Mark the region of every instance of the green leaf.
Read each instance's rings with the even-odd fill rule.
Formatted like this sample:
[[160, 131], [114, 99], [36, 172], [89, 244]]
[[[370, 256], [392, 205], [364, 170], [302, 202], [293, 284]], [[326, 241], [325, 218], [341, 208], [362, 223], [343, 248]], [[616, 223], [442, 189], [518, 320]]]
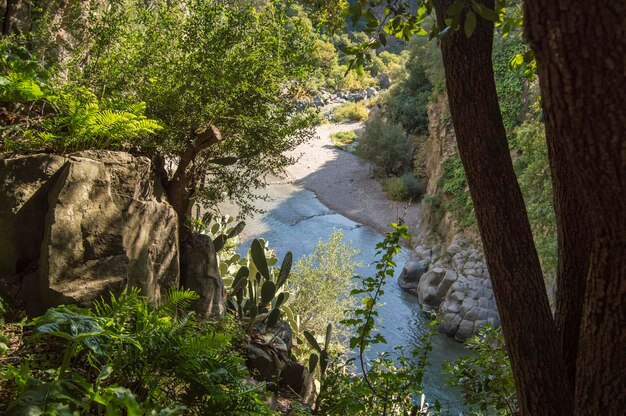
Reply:
[[449, 7], [447, 11], [447, 15], [450, 17], [458, 16], [461, 12], [463, 8], [463, 4], [464, 5], [462, 0], [455, 0]]
[[223, 249], [227, 241], [228, 238], [229, 237], [223, 234], [219, 234], [214, 240], [213, 238], [214, 249], [215, 247], [215, 252], [218, 252]]
[[304, 335], [307, 340], [311, 346], [312, 347], [321, 354], [322, 350], [314, 335], [310, 332], [305, 330]]
[[483, 4], [478, 3], [474, 0], [472, 0], [472, 6], [473, 10], [486, 20], [494, 22], [499, 22], [499, 15], [496, 11], [491, 9]]
[[325, 350], [320, 353], [320, 367], [322, 374], [325, 373], [329, 360], [328, 352]]
[[261, 306], [264, 306], [270, 303], [274, 298], [276, 294], [276, 286], [272, 280], [268, 280], [263, 283], [261, 290]]
[[292, 264], [293, 260], [293, 255], [289, 250], [285, 256], [282, 263], [277, 281], [277, 289], [281, 288], [287, 280], [291, 271]]
[[281, 292], [277, 297], [274, 307], [276, 308], [280, 308], [281, 305], [286, 302], [286, 301], [289, 297], [289, 293], [285, 292]]
[[43, 383], [39, 380], [30, 378], [28, 382], [26, 389], [16, 400], [12, 402], [8, 409], [8, 414], [29, 416], [44, 415], [69, 416], [76, 416], [80, 415], [81, 401], [85, 394], [80, 387], [67, 380], [58, 380], [47, 383]]
[[363, 76], [364, 72], [364, 63], [362, 58], [356, 60], [354, 65], [354, 69], [358, 76]]
[[312, 373], [314, 372], [317, 366], [319, 359], [318, 355], [316, 354], [311, 354], [309, 358], [308, 367], [309, 372]]
[[234, 164], [237, 163], [238, 159], [237, 157], [222, 157], [224, 158], [219, 158], [208, 160], [207, 163], [216, 164], [222, 166], [229, 166]]
[[328, 350], [331, 337], [332, 329], [332, 324], [330, 323], [327, 325], [325, 339], [324, 350]]
[[251, 256], [255, 266], [261, 274], [266, 280], [270, 280], [270, 275], [265, 254], [265, 251], [263, 246], [258, 239], [254, 239], [251, 245]]
[[267, 327], [275, 327], [280, 317], [280, 309], [276, 308], [273, 308], [267, 316]]
[[468, 11], [465, 18], [464, 29], [465, 34], [468, 38], [471, 37], [475, 30], [477, 25], [477, 20], [476, 16], [473, 11]]
[[244, 221], [240, 221], [228, 234], [228, 238], [232, 238], [238, 235], [242, 232], [245, 227], [246, 223]]

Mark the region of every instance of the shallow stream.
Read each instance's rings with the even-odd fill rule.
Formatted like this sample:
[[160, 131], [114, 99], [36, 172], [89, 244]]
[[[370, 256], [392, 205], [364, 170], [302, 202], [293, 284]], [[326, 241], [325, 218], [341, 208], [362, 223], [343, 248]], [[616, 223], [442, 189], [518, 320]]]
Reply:
[[[342, 230], [346, 241], [352, 241], [354, 246], [360, 250], [359, 259], [365, 266], [356, 271], [362, 275], [373, 275], [375, 270], [367, 264], [373, 261], [375, 253], [375, 245], [383, 240], [383, 236], [369, 227], [357, 223], [331, 210], [321, 203], [314, 193], [290, 184], [273, 184], [264, 191], [269, 195], [268, 201], [261, 201], [256, 204], [266, 212], [246, 221], [247, 225], [242, 236], [242, 253], [248, 250], [252, 239], [263, 238], [269, 241], [269, 245], [281, 261], [287, 251], [292, 251], [295, 261], [304, 255], [312, 253], [319, 240], [327, 241], [334, 230]], [[389, 344], [380, 344], [369, 353], [373, 357], [377, 351], [390, 351], [397, 345], [418, 346], [421, 338], [429, 329], [428, 318], [421, 313], [421, 308], [416, 297], [401, 290], [396, 281], [397, 277], [409, 255], [408, 250], [403, 249], [396, 259], [398, 266], [395, 278], [387, 282], [379, 313], [378, 328]], [[454, 415], [463, 410], [460, 393], [454, 389], [445, 385], [445, 377], [440, 370], [442, 363], [468, 353], [462, 345], [443, 335], [435, 335], [429, 361], [430, 365], [426, 372], [424, 382], [428, 402], [433, 403], [437, 400]]]

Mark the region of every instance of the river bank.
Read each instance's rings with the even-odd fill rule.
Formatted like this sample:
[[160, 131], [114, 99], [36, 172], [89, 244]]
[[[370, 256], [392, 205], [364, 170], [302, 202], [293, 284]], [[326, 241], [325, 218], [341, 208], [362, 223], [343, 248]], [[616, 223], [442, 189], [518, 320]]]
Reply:
[[362, 127], [362, 123], [343, 123], [339, 124], [324, 124], [317, 127], [315, 138], [295, 149], [290, 155], [299, 157], [298, 162], [286, 169], [286, 177], [278, 181], [293, 183], [313, 192], [324, 205], [356, 222], [370, 227], [382, 233], [388, 230], [387, 224], [403, 219], [412, 234], [416, 234], [419, 224], [419, 204], [406, 205], [408, 204], [388, 200], [379, 183], [374, 177], [371, 164], [348, 152], [336, 148], [332, 143], [330, 136], [334, 133], [355, 130]]

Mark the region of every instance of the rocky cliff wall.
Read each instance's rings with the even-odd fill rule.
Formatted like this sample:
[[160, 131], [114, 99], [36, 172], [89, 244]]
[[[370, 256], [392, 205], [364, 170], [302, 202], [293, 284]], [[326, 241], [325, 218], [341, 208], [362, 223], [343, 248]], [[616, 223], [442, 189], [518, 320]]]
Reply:
[[[86, 306], [111, 292], [117, 293], [130, 286], [139, 287], [150, 300], [157, 302], [165, 291], [180, 284], [180, 262], [177, 215], [167, 201], [162, 186], [153, 173], [150, 160], [125, 153], [106, 151], [85, 151], [64, 156], [40, 154], [0, 159], [0, 291], [33, 315], [43, 312], [47, 307], [63, 303], [74, 303]], [[221, 311], [223, 287], [220, 276], [187, 276], [189, 280], [214, 279], [199, 305], [205, 313]], [[216, 265], [214, 257], [204, 261]]]
[[416, 239], [420, 244], [414, 251], [412, 258], [405, 266], [398, 281], [402, 288], [417, 295], [424, 310], [435, 312], [440, 316], [440, 331], [462, 341], [477, 333], [480, 327], [487, 323], [500, 324], [499, 318], [487, 267], [476, 226], [461, 228], [451, 212], [447, 211], [441, 201], [451, 197], [443, 191], [444, 162], [456, 153], [455, 137], [450, 118], [446, 94], [441, 94], [429, 104], [429, 136], [420, 152], [426, 175], [428, 179], [426, 196], [422, 204], [420, 228]]

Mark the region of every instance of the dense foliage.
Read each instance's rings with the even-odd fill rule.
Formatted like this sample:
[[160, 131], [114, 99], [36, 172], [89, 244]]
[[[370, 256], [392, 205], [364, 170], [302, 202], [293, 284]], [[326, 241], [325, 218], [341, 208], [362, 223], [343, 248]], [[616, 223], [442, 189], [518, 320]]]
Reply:
[[389, 91], [384, 94], [381, 104], [385, 111], [385, 114], [391, 122], [400, 123], [405, 130], [411, 134], [423, 134], [428, 132], [428, 120], [427, 107], [433, 88], [426, 74], [424, 63], [420, 62], [420, 55], [415, 49], [419, 50], [420, 46], [415, 45], [411, 55], [405, 64], [406, 74], [399, 82], [395, 83]]
[[[284, 5], [272, 4], [256, 7], [248, 2], [186, 1], [157, 1], [150, 4], [137, 0], [113, 0], [108, 2], [70, 3], [50, 11], [33, 4], [32, 29], [11, 41], [30, 50], [36, 61], [29, 58], [27, 69], [37, 67], [36, 73], [27, 73], [29, 86], [45, 88], [28, 97], [11, 96], [10, 72], [3, 68], [2, 94], [10, 110], [17, 105], [23, 109], [20, 119], [27, 127], [6, 135], [10, 148], [19, 151], [24, 149], [61, 151], [95, 147], [127, 150], [176, 162], [191, 154], [192, 168], [185, 172], [190, 198], [207, 204], [229, 198], [247, 210], [252, 208], [253, 190], [264, 185], [267, 175], [277, 174], [294, 159], [283, 154], [311, 136], [312, 112], [300, 109], [298, 84], [306, 77], [314, 50], [312, 27], [286, 13]], [[221, 132], [221, 142], [209, 145], [198, 141], [196, 136], [212, 125]], [[165, 164], [169, 178], [174, 175], [172, 165]], [[210, 181], [199, 180], [206, 175], [212, 176]], [[187, 207], [176, 208], [181, 216]]]
[[89, 87], [70, 85], [55, 85], [50, 73], [24, 48], [16, 44], [13, 39], [4, 37], [0, 41], [0, 116], [3, 122], [0, 132], [3, 149], [20, 153], [39, 150], [53, 151], [61, 153], [87, 149], [130, 149], [139, 147], [142, 139], [149, 137], [163, 128], [158, 121], [145, 117], [146, 105], [142, 102], [125, 102], [98, 98]]
[[397, 201], [419, 201], [425, 192], [425, 188], [421, 181], [411, 172], [407, 172], [398, 177], [397, 175], [382, 179], [381, 183], [383, 191], [384, 191], [389, 199]]
[[11, 354], [12, 360], [3, 361], [2, 372], [6, 381], [3, 387], [16, 389], [16, 396], [7, 409], [9, 415], [44, 414], [60, 415], [81, 414], [175, 415], [186, 414], [260, 415], [272, 413], [261, 399], [263, 384], [254, 386], [243, 383], [247, 373], [242, 359], [231, 343], [238, 332], [234, 323], [228, 321], [212, 323], [199, 320], [184, 310], [198, 296], [188, 291], [172, 291], [163, 306], [153, 307], [134, 290], [96, 305], [93, 311], [72, 306], [60, 306], [52, 309], [27, 324], [24, 344]]
[[411, 169], [413, 155], [413, 148], [411, 140], [403, 130], [401, 125], [396, 123], [391, 122], [382, 115], [380, 111], [373, 112], [365, 125], [365, 129], [359, 140], [358, 149], [358, 154], [373, 164], [378, 173], [382, 175], [399, 174]]
[[365, 104], [361, 102], [357, 103], [353, 102], [349, 102], [338, 106], [334, 109], [332, 116], [333, 121], [338, 122], [357, 122], [367, 120], [368, 116], [368, 110]]
[[299, 316], [300, 323], [296, 333], [301, 336], [305, 330], [318, 334], [323, 334], [329, 323], [335, 328], [332, 341], [338, 345], [347, 333], [338, 325], [344, 316], [344, 311], [352, 309], [355, 303], [355, 299], [349, 295], [353, 285], [352, 278], [357, 267], [362, 265], [354, 259], [358, 252], [351, 243], [345, 243], [342, 231], [335, 231], [327, 242], [319, 241], [313, 253], [303, 257], [295, 263], [291, 276], [287, 283], [287, 290], [292, 293], [292, 300], [289, 305], [295, 314]]
[[521, 155], [516, 162], [516, 170], [518, 174], [518, 178], [524, 197], [536, 247], [540, 258], [543, 271], [547, 278], [549, 289], [553, 287], [557, 264], [557, 238], [555, 214], [553, 204], [553, 192], [546, 144], [544, 124], [531, 118], [515, 129], [514, 136]]
[[493, 413], [499, 415], [515, 415], [518, 411], [516, 400], [514, 383], [509, 360], [507, 355], [501, 328], [495, 328], [489, 324], [482, 327], [477, 335], [467, 340], [466, 345], [476, 354], [469, 356], [462, 357], [446, 365], [445, 371], [453, 376], [447, 379], [449, 384], [460, 388], [463, 394], [465, 403], [469, 409], [479, 412]]
[[422, 340], [424, 345], [421, 349], [406, 351], [401, 347], [396, 347], [392, 353], [380, 353], [373, 359], [368, 359], [366, 353], [374, 344], [386, 344], [386, 339], [376, 330], [378, 313], [377, 307], [384, 292], [387, 279], [393, 277], [396, 266], [394, 258], [401, 250], [400, 243], [401, 239], [409, 238], [407, 226], [391, 224], [392, 229], [381, 243], [377, 244], [377, 259], [374, 264], [376, 272], [374, 276], [355, 276], [360, 283], [349, 293], [362, 301], [352, 310], [346, 311], [346, 318], [341, 323], [352, 330], [348, 341], [351, 354], [347, 356], [333, 356], [329, 348], [331, 325], [328, 326], [323, 338], [315, 337], [309, 332], [304, 333], [315, 351], [311, 356], [308, 367], [313, 371], [319, 364], [320, 376], [320, 392], [314, 409], [316, 414], [353, 416], [378, 414], [382, 415], [405, 414], [417, 414], [417, 412], [427, 412], [428, 408], [423, 395], [423, 373], [431, 346], [429, 335]]

